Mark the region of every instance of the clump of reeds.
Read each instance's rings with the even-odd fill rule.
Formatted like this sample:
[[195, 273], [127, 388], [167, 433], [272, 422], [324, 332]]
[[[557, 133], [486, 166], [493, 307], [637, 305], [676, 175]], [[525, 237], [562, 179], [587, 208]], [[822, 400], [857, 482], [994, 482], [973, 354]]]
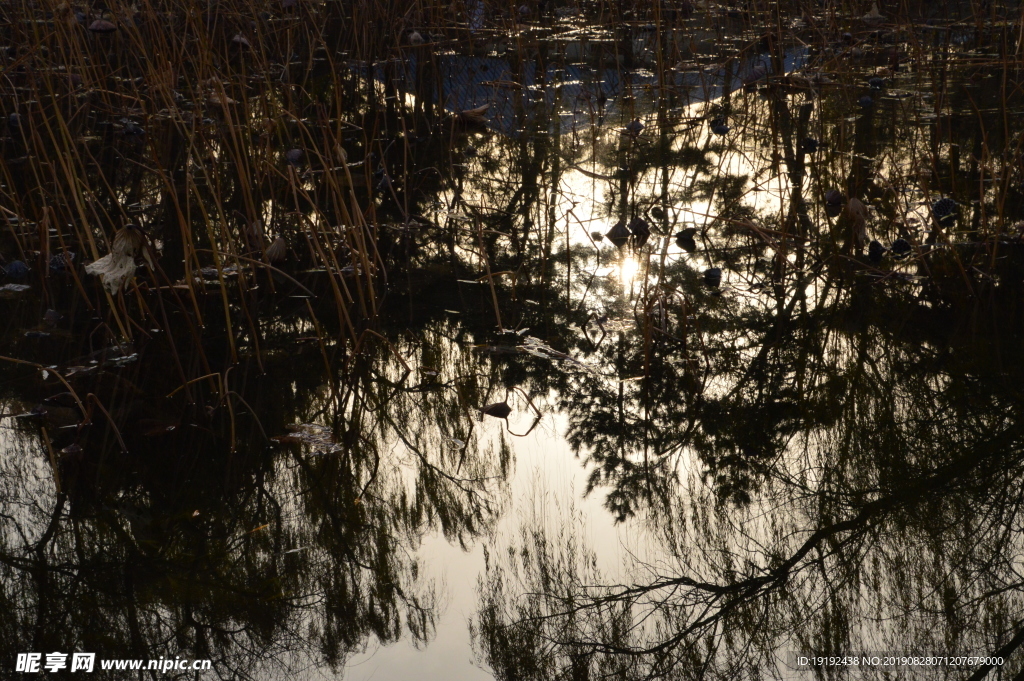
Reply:
[[[372, 171], [360, 156], [369, 152], [373, 133], [340, 114], [366, 108], [360, 72], [344, 61], [341, 45], [358, 45], [360, 21], [331, 4], [245, 2], [196, 4], [172, 0], [139, 4], [116, 3], [100, 13], [84, 3], [9, 3], [2, 32], [4, 80], [0, 92], [5, 122], [0, 207], [8, 224], [0, 250], [6, 260], [25, 259], [43, 264], [56, 254], [77, 253], [90, 269], [78, 270], [75, 283], [90, 307], [108, 310], [121, 341], [131, 339], [151, 311], [153, 291], [169, 292], [201, 327], [208, 310], [201, 299], [219, 296], [226, 328], [247, 327], [253, 343], [260, 335], [245, 296], [232, 297], [232, 289], [245, 293], [265, 278], [264, 289], [286, 280], [268, 275], [299, 267], [322, 269], [346, 335], [354, 340], [363, 322], [375, 316], [378, 290], [386, 275], [377, 255], [371, 195], [354, 191]], [[219, 290], [207, 293], [199, 273], [213, 268]], [[135, 255], [146, 255], [148, 274], [135, 278]], [[126, 250], [126, 234], [136, 235], [145, 243]], [[93, 286], [90, 274], [100, 275], [107, 287]], [[232, 357], [237, 355], [234, 332], [228, 334]]]
[[[101, 262], [117, 251], [116, 236], [135, 224], [147, 243], [136, 252], [154, 256], [141, 277], [111, 277], [118, 285], [101, 287], [83, 270], [72, 269], [74, 285], [92, 308], [103, 309], [120, 339], [130, 339], [149, 322], [160, 326], [153, 291], [189, 311], [197, 333], [210, 313], [223, 319], [233, 359], [238, 356], [237, 338], [258, 347], [259, 321], [250, 292], [297, 285], [294, 269], [319, 270], [344, 336], [355, 344], [375, 314], [390, 265], [380, 251], [382, 214], [398, 212], [406, 230], [417, 224], [409, 192], [412, 146], [418, 138], [482, 123], [489, 115], [486, 103], [445, 118], [438, 114], [446, 104], [422, 91], [409, 106], [390, 77], [412, 66], [426, 74], [444, 49], [489, 50], [501, 39], [511, 65], [543, 59], [545, 43], [522, 40], [524, 25], [613, 27], [621, 37], [598, 61], [602, 69], [608, 61], [622, 83], [633, 66], [651, 67], [657, 74], [656, 114], [636, 134], [623, 136], [619, 159], [630, 174], [645, 166], [646, 138], [686, 135], [696, 154], [720, 150], [717, 181], [726, 182], [723, 160], [751, 130], [731, 97], [709, 104], [682, 129], [674, 111], [687, 101], [676, 77], [691, 61], [710, 74], [712, 65], [772, 97], [766, 120], [777, 159], [809, 182], [796, 202], [781, 208], [778, 243], [834, 236], [825, 216], [802, 217], [829, 188], [876, 208], [875, 212], [847, 211], [855, 223], [854, 251], [877, 239], [889, 249], [912, 216], [909, 204], [891, 198], [912, 181], [918, 201], [950, 196], [961, 206], [977, 205], [978, 233], [1004, 234], [1017, 219], [1022, 138], [1012, 130], [1011, 90], [1000, 85], [1003, 130], [985, 129], [969, 154], [952, 142], [952, 128], [939, 125], [900, 175], [855, 167], [838, 152], [851, 138], [849, 127], [827, 121], [834, 108], [868, 97], [875, 108], [881, 96], [868, 79], [918, 78], [908, 65], [936, 64], [939, 71], [929, 75], [939, 119], [952, 91], [936, 76], [962, 69], [995, 69], [1005, 74], [1023, 58], [1018, 26], [995, 21], [972, 5], [956, 5], [957, 17], [923, 31], [927, 6], [872, 9], [852, 2], [821, 9], [803, 4], [635, 3], [630, 7], [600, 2], [521, 8], [469, 2], [337, 3], [237, 1], [202, 5], [176, 0], [113, 4], [103, 11], [69, 2], [31, 3], [21, 0], [4, 7], [1, 100], [4, 115], [0, 207], [8, 224], [0, 249], [5, 260], [34, 261], [36, 274], [46, 272], [51, 258], [76, 253], [80, 264]], [[951, 38], [957, 22], [973, 25], [995, 49], [986, 61], [959, 61]], [[627, 187], [616, 216], [628, 221], [642, 204], [674, 205], [666, 182], [661, 196], [642, 196]], [[786, 49], [809, 45], [806, 65], [800, 73], [785, 73]], [[603, 116], [607, 99], [598, 70], [589, 86], [596, 120]], [[721, 212], [699, 225], [702, 239], [720, 218], [743, 222], [733, 197]], [[721, 38], [721, 27], [731, 20], [749, 38], [741, 49]], [[461, 238], [473, 249], [480, 231], [464, 228]], [[216, 288], [201, 284], [202, 271], [212, 272]], [[710, 205], [728, 192], [712, 188]], [[997, 192], [977, 189], [993, 178]], [[733, 65], [757, 57], [744, 71]]]

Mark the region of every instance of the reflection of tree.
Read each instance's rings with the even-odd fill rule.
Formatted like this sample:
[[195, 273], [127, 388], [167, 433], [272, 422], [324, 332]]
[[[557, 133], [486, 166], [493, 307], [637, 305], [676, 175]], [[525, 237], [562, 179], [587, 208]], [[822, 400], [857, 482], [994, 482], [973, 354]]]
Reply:
[[[442, 367], [436, 376], [417, 388], [401, 378], [402, 364], [368, 361], [337, 394], [318, 382], [319, 353], [289, 353], [287, 362], [267, 362], [268, 374], [244, 392], [231, 423], [224, 404], [200, 412], [211, 417], [201, 422], [154, 429], [154, 419], [138, 419], [138, 401], [155, 399], [106, 393], [101, 396], [110, 408], [130, 454], [109, 445], [102, 433], [90, 432], [80, 446], [57, 453], [59, 492], [30, 422], [9, 442], [0, 483], [6, 521], [0, 554], [6, 617], [0, 647], [13, 659], [14, 652], [27, 650], [99, 651], [105, 657], [155, 658], [175, 655], [212, 659], [222, 676], [246, 676], [311, 661], [338, 666], [371, 637], [386, 643], [408, 634], [415, 642], [429, 642], [439, 613], [435, 585], [421, 579], [416, 554], [420, 538], [437, 530], [466, 545], [489, 527], [496, 509], [495, 494], [508, 465], [507, 451], [476, 436], [467, 403], [479, 403], [475, 360], [448, 347], [442, 337], [428, 333], [415, 347]], [[282, 433], [284, 424], [315, 419], [333, 425], [321, 431], [299, 431], [269, 450], [260, 430]], [[174, 378], [147, 373], [144, 368], [131, 378], [137, 384], [158, 391]], [[458, 436], [466, 444], [457, 450], [447, 440]], [[303, 432], [319, 436], [303, 443]], [[199, 389], [199, 401], [213, 396]], [[86, 382], [72, 379], [84, 393]]]
[[[588, 678], [616, 660], [630, 669], [624, 678], [723, 676], [776, 667], [776, 651], [792, 648], [835, 654], [859, 650], [994, 652], [1017, 635], [1022, 581], [1013, 557], [1020, 551], [1014, 529], [1021, 521], [1022, 431], [1012, 407], [1021, 397], [998, 354], [1020, 342], [1017, 322], [980, 339], [956, 328], [957, 314], [940, 306], [924, 305], [897, 290], [857, 287], [777, 320], [735, 315], [723, 304], [699, 313], [695, 326], [716, 329], [701, 336], [700, 379], [687, 381], [684, 359], [667, 352], [649, 379], [623, 383], [580, 373], [574, 393], [585, 397], [565, 406], [572, 415], [570, 441], [588, 456], [593, 482], [608, 492], [607, 504], [624, 520], [641, 508], [666, 539], [666, 552], [624, 579], [595, 574], [593, 564], [535, 527], [512, 563], [493, 563], [481, 592], [483, 600], [476, 636], [482, 653], [504, 679], [514, 677], [501, 647], [537, 643], [531, 664], [548, 670], [538, 677]], [[633, 376], [643, 366], [637, 341], [624, 339], [603, 352], [611, 376]], [[736, 354], [733, 327], [746, 329], [744, 351]], [[523, 591], [536, 595], [526, 603], [510, 595]], [[721, 505], [723, 497], [744, 502], [744, 506]], [[596, 587], [610, 581], [636, 586]]]
[[[589, 372], [568, 365], [553, 374], [547, 361], [510, 362], [505, 376], [536, 391], [556, 388], [559, 407], [570, 416], [568, 439], [590, 470], [589, 494], [600, 494], [619, 521], [638, 525], [642, 517], [664, 537], [666, 549], [647, 560], [642, 555], [623, 577], [601, 572], [572, 529], [552, 530], [549, 522], [532, 521], [508, 552], [492, 552], [473, 631], [479, 652], [500, 678], [700, 678], [782, 674], [777, 655], [788, 648], [836, 654], [859, 650], [1013, 655], [1021, 642], [1019, 567], [1009, 557], [1017, 554], [1021, 432], [1012, 412], [1019, 395], [998, 356], [1019, 344], [1020, 328], [1014, 292], [1019, 276], [1010, 262], [981, 264], [974, 246], [932, 252], [914, 265], [929, 281], [912, 285], [887, 261], [880, 272], [863, 272], [845, 215], [833, 224], [804, 202], [804, 183], [847, 175], [850, 196], [881, 191], [869, 166], [846, 170], [807, 160], [797, 150], [813, 108], [782, 98], [743, 105], [767, 113], [766, 136], [781, 135], [790, 184], [779, 217], [743, 207], [747, 178], [717, 178], [715, 169], [698, 168], [686, 199], [710, 199], [721, 220], [709, 219], [702, 256], [728, 270], [735, 286], [722, 296], [699, 285], [699, 260], [669, 256], [624, 289], [585, 274], [609, 260], [607, 253], [569, 245], [558, 254], [578, 276], [564, 304], [547, 295], [547, 314], [522, 325], [584, 328], [552, 342], [590, 365]], [[981, 339], [965, 331], [964, 284], [990, 291], [993, 299], [973, 309], [974, 322], [993, 331]], [[858, 118], [858, 144], [896, 145], [890, 133], [874, 139], [871, 118]], [[1007, 286], [986, 289], [984, 270], [994, 264]], [[634, 177], [626, 190], [638, 194], [666, 186]], [[603, 313], [611, 332], [593, 321]], [[886, 193], [879, 211], [890, 211]], [[518, 296], [539, 296], [519, 287]]]

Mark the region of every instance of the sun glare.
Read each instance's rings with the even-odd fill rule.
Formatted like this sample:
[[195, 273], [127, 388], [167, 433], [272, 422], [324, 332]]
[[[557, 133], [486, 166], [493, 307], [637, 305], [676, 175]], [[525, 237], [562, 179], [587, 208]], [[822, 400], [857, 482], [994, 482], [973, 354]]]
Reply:
[[624, 287], [631, 285], [639, 273], [640, 267], [640, 263], [633, 254], [623, 255], [618, 267], [618, 277], [620, 282]]

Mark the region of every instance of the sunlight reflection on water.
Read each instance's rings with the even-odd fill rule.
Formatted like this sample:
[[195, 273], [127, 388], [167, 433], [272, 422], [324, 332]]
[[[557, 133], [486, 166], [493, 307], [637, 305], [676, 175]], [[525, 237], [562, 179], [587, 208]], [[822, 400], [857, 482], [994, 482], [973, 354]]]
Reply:
[[[417, 648], [405, 639], [385, 647], [371, 645], [366, 651], [351, 658], [345, 666], [344, 677], [349, 681], [399, 681], [410, 678], [410, 669], [416, 669], [416, 679], [486, 679], [494, 676], [466, 647], [467, 622], [478, 613], [478, 581], [486, 575], [485, 546], [495, 562], [503, 549], [520, 538], [523, 525], [543, 527], [553, 534], [565, 526], [578, 529], [581, 545], [595, 552], [600, 570], [611, 578], [618, 579], [624, 575], [624, 560], [638, 557], [652, 562], [661, 558], [657, 543], [651, 541], [641, 522], [632, 520], [616, 525], [603, 506], [603, 494], [584, 495], [588, 474], [562, 435], [570, 425], [564, 413], [547, 416], [529, 436], [511, 439], [516, 469], [502, 517], [490, 538], [464, 551], [438, 534], [425, 538], [418, 553], [423, 567], [422, 580], [435, 582], [442, 587], [444, 611], [434, 639], [425, 648]], [[523, 432], [529, 425], [529, 419], [512, 415], [509, 420], [512, 431]], [[497, 420], [487, 420], [493, 434], [505, 427]]]
[[637, 277], [641, 268], [640, 263], [634, 254], [625, 254], [619, 263], [617, 269], [617, 277], [620, 283], [623, 287], [627, 287], [631, 285]]

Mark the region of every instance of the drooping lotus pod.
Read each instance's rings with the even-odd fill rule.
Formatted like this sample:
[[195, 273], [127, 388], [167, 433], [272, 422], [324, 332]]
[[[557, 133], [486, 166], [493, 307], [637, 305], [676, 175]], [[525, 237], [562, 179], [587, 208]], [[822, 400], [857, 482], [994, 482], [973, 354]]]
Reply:
[[948, 225], [954, 223], [958, 209], [958, 205], [956, 201], [948, 197], [944, 197], [935, 202], [932, 207], [933, 213], [936, 219], [940, 225]]
[[635, 217], [630, 222], [628, 227], [633, 239], [633, 243], [635, 247], [641, 247], [646, 243], [650, 236], [651, 232], [649, 225], [643, 218]]
[[897, 238], [892, 244], [890, 249], [894, 257], [898, 259], [902, 259], [911, 253], [913, 249], [910, 243], [906, 240], [902, 238]]
[[500, 402], [487, 405], [480, 410], [482, 414], [501, 419], [506, 419], [511, 414], [512, 410], [510, 406], [505, 402]]
[[881, 243], [876, 240], [872, 240], [868, 246], [868, 259], [874, 264], [879, 264], [882, 260], [886, 249]]
[[845, 196], [838, 189], [831, 189], [825, 193], [825, 209], [827, 214], [831, 217], [837, 217], [842, 211], [846, 202]]
[[606, 234], [607, 238], [616, 246], [620, 248], [624, 247], [628, 243], [630, 236], [630, 231], [626, 226], [624, 221], [620, 219]]

